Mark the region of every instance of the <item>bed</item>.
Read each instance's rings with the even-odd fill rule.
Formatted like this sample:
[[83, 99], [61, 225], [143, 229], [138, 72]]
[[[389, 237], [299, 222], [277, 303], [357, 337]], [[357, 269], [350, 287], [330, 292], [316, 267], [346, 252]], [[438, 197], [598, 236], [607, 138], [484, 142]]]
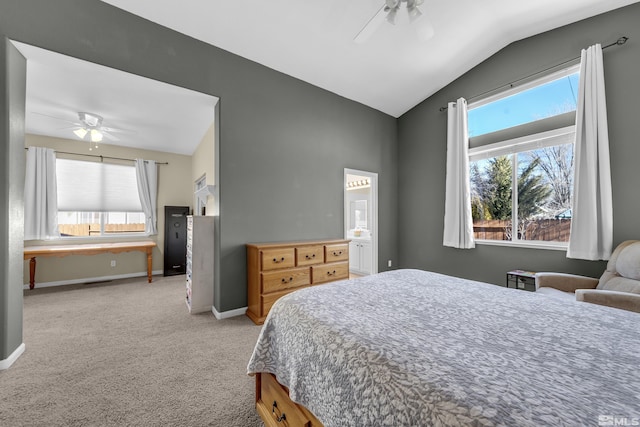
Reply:
[[266, 425], [345, 426], [469, 426], [556, 426], [597, 425], [615, 417], [640, 418], [640, 314], [581, 302], [558, 300], [544, 295], [417, 270], [396, 270], [366, 277], [300, 290], [278, 300], [267, 317], [247, 369], [250, 375], [256, 375], [257, 408]]

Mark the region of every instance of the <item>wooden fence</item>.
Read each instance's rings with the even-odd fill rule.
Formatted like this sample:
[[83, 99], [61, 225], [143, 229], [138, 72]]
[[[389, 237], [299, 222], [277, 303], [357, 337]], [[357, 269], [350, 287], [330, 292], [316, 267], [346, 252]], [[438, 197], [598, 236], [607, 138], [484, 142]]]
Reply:
[[[569, 239], [571, 219], [541, 219], [526, 221], [526, 224], [521, 224], [518, 237], [523, 240], [553, 241], [562, 242], [567, 242]], [[510, 238], [512, 231], [511, 221], [494, 220], [476, 221], [474, 223], [474, 238], [478, 239], [497, 240], [512, 240]]]
[[[59, 230], [62, 236], [92, 236], [100, 234], [100, 224], [59, 224]], [[137, 223], [135, 224], [105, 224], [105, 234], [133, 232], [145, 232], [145, 223]]]

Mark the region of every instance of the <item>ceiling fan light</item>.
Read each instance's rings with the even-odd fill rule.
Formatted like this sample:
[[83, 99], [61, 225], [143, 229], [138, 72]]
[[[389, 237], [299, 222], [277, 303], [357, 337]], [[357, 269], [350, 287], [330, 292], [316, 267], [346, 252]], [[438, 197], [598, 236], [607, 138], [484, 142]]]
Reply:
[[98, 130], [96, 129], [92, 129], [90, 133], [92, 143], [93, 142], [101, 142], [103, 138], [103, 134]]
[[83, 128], [80, 128], [73, 131], [74, 134], [81, 139], [84, 139], [88, 132], [87, 129]]

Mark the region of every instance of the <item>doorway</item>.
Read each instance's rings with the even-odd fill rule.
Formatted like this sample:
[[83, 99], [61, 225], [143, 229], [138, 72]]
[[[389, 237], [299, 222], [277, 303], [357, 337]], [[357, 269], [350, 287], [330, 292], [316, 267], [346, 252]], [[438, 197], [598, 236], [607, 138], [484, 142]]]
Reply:
[[[167, 221], [164, 206], [194, 206], [197, 199], [204, 200], [195, 212], [202, 214], [205, 206], [207, 215], [219, 215], [219, 178], [219, 98], [214, 96], [130, 73], [12, 40], [11, 43], [26, 60], [24, 102], [24, 131], [21, 139], [22, 143], [52, 148], [68, 157], [93, 157], [100, 162], [104, 160], [127, 164], [136, 157], [147, 156], [165, 164], [159, 172], [157, 203], [158, 234], [147, 238], [156, 241], [158, 249], [154, 250], [154, 259], [162, 260], [162, 250], [166, 237], [164, 225]], [[120, 262], [105, 263], [102, 255], [82, 261], [85, 269], [65, 268], [79, 262], [72, 257], [56, 261], [56, 268], [40, 270], [39, 286], [50, 286], [125, 278], [144, 274], [135, 262], [126, 257]], [[100, 141], [100, 150], [93, 149], [73, 130], [84, 111], [96, 112], [105, 120], [104, 141]], [[200, 197], [194, 196], [193, 176], [205, 178], [202, 184], [205, 194]], [[213, 253], [214, 269], [214, 287], [219, 289], [219, 250]], [[163, 272], [163, 265], [155, 263], [154, 273]], [[28, 264], [23, 266], [22, 277], [29, 277]], [[219, 233], [215, 232], [214, 244], [219, 247]]]
[[378, 222], [378, 173], [345, 168], [344, 173], [344, 238], [351, 240], [350, 245], [349, 265], [350, 273], [358, 275], [366, 275], [378, 273], [378, 240], [377, 236]]

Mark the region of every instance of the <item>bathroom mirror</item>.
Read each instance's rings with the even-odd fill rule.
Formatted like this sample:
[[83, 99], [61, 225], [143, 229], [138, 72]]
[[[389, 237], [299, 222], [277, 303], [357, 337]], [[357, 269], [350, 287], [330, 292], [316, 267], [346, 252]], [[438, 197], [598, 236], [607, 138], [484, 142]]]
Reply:
[[350, 229], [355, 229], [357, 228], [365, 230], [368, 229], [367, 218], [367, 200], [355, 200], [350, 203]]

